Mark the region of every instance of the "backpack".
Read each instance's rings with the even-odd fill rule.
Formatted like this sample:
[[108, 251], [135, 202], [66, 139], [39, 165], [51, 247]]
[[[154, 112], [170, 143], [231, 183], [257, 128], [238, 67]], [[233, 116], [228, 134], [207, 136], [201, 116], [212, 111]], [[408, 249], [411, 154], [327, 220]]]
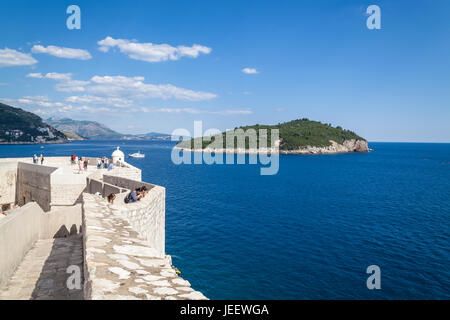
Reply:
[[125, 204], [126, 203], [129, 203], [131, 199], [131, 191], [124, 199]]

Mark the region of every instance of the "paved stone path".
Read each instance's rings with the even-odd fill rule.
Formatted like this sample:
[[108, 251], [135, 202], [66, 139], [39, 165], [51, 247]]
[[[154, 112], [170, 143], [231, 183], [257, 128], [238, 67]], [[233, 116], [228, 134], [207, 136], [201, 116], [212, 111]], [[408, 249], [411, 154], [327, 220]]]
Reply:
[[86, 290], [91, 299], [102, 299], [113, 300], [117, 299], [172, 300], [188, 300], [207, 299], [202, 293], [191, 288], [190, 283], [177, 275], [171, 264], [171, 256], [158, 257], [157, 251], [150, 247], [147, 242], [134, 231], [125, 218], [120, 214], [120, 210], [116, 210], [100, 197], [83, 193], [85, 219], [86, 237], [85, 241], [86, 269], [85, 276], [89, 284]]
[[45, 240], [38, 240], [25, 256], [13, 275], [10, 279], [7, 287], [0, 291], [0, 300], [38, 300], [42, 299], [61, 300], [76, 300], [83, 299], [83, 290], [68, 290], [66, 283], [71, 274], [67, 272], [67, 268], [72, 265], [78, 266], [81, 271], [81, 289], [83, 282], [83, 275], [82, 238], [81, 234], [64, 238], [60, 238]]

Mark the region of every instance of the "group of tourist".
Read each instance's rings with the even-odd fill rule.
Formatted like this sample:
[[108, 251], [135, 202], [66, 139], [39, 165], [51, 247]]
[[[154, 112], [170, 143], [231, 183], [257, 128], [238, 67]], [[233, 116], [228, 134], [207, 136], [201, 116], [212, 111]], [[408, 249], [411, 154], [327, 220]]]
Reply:
[[88, 169], [89, 160], [85, 157], [79, 157], [74, 154], [71, 157], [71, 161], [72, 165], [77, 165], [78, 167], [78, 173], [80, 173], [84, 170], [85, 171], [89, 170]]
[[113, 163], [109, 161], [108, 158], [104, 157], [102, 157], [97, 159], [97, 169], [102, 169], [102, 168], [110, 170], [113, 168], [109, 168], [112, 164]]
[[[146, 196], [148, 192], [148, 188], [146, 186], [142, 186], [142, 187], [137, 188], [129, 193], [124, 199], [125, 203], [133, 203], [139, 201]], [[112, 193], [107, 196], [107, 201], [112, 204], [116, 198], [116, 194]], [[100, 193], [97, 194], [100, 195]]]
[[42, 166], [43, 165], [44, 159], [43, 155], [41, 153], [39, 157], [38, 157], [35, 153], [33, 157], [33, 163], [35, 164], [39, 164], [39, 162]]
[[139, 201], [143, 198], [145, 197], [148, 192], [148, 188], [145, 186], [141, 186], [143, 187], [137, 188], [129, 193], [124, 199], [125, 203], [133, 203]]

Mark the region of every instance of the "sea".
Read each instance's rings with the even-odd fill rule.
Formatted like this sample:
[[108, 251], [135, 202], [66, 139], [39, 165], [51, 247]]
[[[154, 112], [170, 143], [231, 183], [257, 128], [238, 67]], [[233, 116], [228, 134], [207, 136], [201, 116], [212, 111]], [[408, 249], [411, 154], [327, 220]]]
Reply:
[[[128, 162], [142, 170], [143, 181], [166, 187], [166, 250], [183, 277], [210, 299], [450, 299], [450, 144], [428, 143], [368, 143], [373, 152], [330, 155], [280, 155], [277, 175], [260, 175], [261, 164], [212, 165], [204, 164], [174, 164], [170, 158], [174, 143], [170, 141], [78, 141], [66, 144], [42, 145], [0, 145], [0, 157], [29, 157], [35, 154], [47, 156], [109, 156], [118, 145], [125, 154], [140, 151], [146, 155], [145, 159], [125, 158]], [[367, 283], [372, 274], [367, 267], [376, 265], [379, 269], [380, 289], [369, 289]]]

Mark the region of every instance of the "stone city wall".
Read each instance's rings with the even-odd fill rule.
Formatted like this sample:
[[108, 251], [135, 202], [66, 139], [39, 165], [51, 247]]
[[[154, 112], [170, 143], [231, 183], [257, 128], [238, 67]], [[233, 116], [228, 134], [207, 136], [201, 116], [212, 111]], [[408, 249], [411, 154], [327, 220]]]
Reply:
[[81, 230], [81, 204], [67, 208], [45, 212], [42, 209], [36, 202], [30, 202], [19, 208], [9, 211], [7, 216], [0, 219], [0, 288], [6, 285], [10, 277], [25, 255], [37, 240], [64, 237], [69, 235], [78, 234]]
[[77, 205], [59, 208], [52, 208], [51, 212], [46, 212], [41, 215], [40, 228], [39, 239], [46, 239], [66, 237], [70, 235], [78, 234], [81, 232], [82, 220], [82, 203], [77, 204]]
[[104, 181], [90, 177], [88, 177], [87, 180], [87, 185], [86, 192], [90, 193], [91, 194], [95, 194], [98, 192], [103, 196], [101, 197], [106, 197], [110, 194], [112, 193], [117, 194], [128, 192], [129, 190], [125, 188], [121, 188], [112, 184], [106, 183]]
[[8, 215], [0, 220], [0, 288], [6, 285], [8, 280], [27, 252], [39, 238], [40, 228], [40, 217], [43, 212], [41, 208], [38, 204], [33, 202], [34, 203], [29, 203], [18, 209], [11, 210]]
[[155, 187], [155, 185], [130, 178], [126, 177], [111, 175], [108, 173], [103, 175], [103, 181], [110, 184], [114, 185], [118, 187], [123, 188], [130, 190], [135, 190], [135, 189], [140, 187], [145, 186], [150, 190], [154, 187]]
[[151, 184], [126, 178], [114, 176], [104, 175], [103, 181], [122, 188], [133, 190], [139, 187], [146, 186], [149, 191], [146, 196], [139, 201], [134, 203], [125, 204], [123, 197], [117, 197], [114, 203], [113, 209], [124, 215], [134, 229], [143, 237], [148, 241], [150, 245], [158, 251], [161, 256], [165, 254], [165, 188]]
[[18, 186], [17, 191], [17, 203], [21, 206], [29, 202], [36, 201], [44, 211], [50, 211], [51, 196], [52, 192], [50, 174], [58, 169], [57, 168], [45, 166], [41, 166], [20, 162], [18, 164], [18, 177], [17, 182]]
[[16, 188], [17, 172], [18, 162], [4, 162], [6, 163], [1, 163], [0, 168], [0, 204], [14, 204], [16, 201]]
[[59, 170], [54, 171], [51, 176], [51, 207], [60, 206], [70, 206], [81, 202], [81, 194], [85, 191], [86, 187], [86, 175], [82, 174], [74, 174], [77, 170], [70, 166], [66, 166], [57, 169]]
[[165, 253], [165, 188], [158, 186], [154, 186], [143, 199], [134, 203], [125, 204], [124, 202], [117, 199], [111, 207], [113, 211], [120, 215], [124, 216], [133, 228], [141, 236], [147, 240], [150, 246], [156, 250], [161, 258]]
[[191, 288], [190, 283], [177, 275], [176, 271], [172, 268], [170, 256], [161, 255], [144, 239], [136, 232], [122, 213], [109, 204], [101, 197], [85, 193], [83, 197], [83, 239], [84, 261], [84, 299], [95, 300], [149, 300], [206, 299], [203, 294]]
[[113, 170], [107, 172], [108, 175], [114, 176], [131, 179], [132, 180], [141, 181], [142, 179], [141, 170], [127, 163], [125, 163], [120, 167], [116, 166], [115, 165]]

